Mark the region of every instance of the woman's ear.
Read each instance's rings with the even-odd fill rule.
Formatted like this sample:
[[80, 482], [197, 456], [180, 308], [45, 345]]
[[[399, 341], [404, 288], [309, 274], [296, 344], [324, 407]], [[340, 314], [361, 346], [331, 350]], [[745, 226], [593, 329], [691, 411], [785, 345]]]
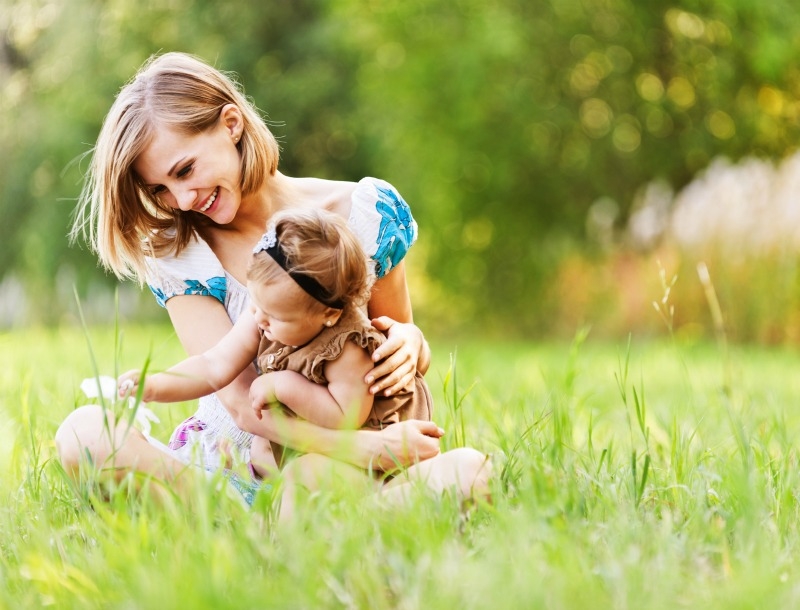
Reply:
[[234, 104], [227, 104], [220, 110], [220, 123], [228, 132], [235, 143], [237, 143], [241, 137], [244, 125], [243, 117], [240, 109]]

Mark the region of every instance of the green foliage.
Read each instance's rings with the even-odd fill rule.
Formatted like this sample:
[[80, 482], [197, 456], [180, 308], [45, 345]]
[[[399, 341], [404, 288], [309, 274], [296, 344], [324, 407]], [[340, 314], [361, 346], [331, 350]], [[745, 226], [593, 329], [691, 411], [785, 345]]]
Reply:
[[[250, 96], [265, 110], [283, 146], [284, 172], [349, 180], [375, 174], [394, 182], [412, 205], [423, 232], [411, 262], [418, 281], [417, 300], [427, 322], [452, 328], [482, 318], [490, 331], [502, 329], [510, 319], [521, 332], [545, 332], [563, 304], [543, 301], [557, 264], [583, 240], [587, 210], [602, 197], [624, 221], [639, 188], [659, 177], [680, 188], [716, 155], [782, 157], [796, 147], [800, 73], [794, 60], [800, 50], [800, 9], [792, 2], [587, 0], [409, 1], [298, 0], [263, 3], [223, 3], [200, 0], [146, 1], [10, 0], [0, 8], [0, 32], [5, 42], [0, 58], [0, 168], [0, 197], [5, 221], [0, 228], [0, 276], [13, 270], [42, 295], [58, 275], [70, 269], [83, 295], [98, 275], [91, 253], [67, 246], [64, 236], [85, 164], [78, 159], [89, 150], [115, 92], [151, 53], [174, 50], [190, 51], [239, 74]], [[41, 316], [52, 312], [48, 301], [40, 299]]]

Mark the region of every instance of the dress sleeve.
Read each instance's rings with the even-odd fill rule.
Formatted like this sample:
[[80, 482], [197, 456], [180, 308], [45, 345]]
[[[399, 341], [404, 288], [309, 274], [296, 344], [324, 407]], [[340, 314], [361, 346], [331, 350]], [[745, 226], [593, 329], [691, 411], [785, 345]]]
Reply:
[[308, 379], [318, 384], [327, 384], [328, 380], [324, 375], [324, 368], [326, 363], [338, 359], [342, 352], [346, 343], [350, 341], [366, 351], [370, 356], [385, 341], [385, 337], [372, 327], [362, 329], [352, 328], [333, 336], [329, 342], [315, 355], [309, 359], [301, 373]]
[[375, 178], [364, 178], [358, 184], [353, 193], [349, 225], [361, 242], [369, 259], [371, 269], [377, 278], [383, 277], [404, 258], [408, 250], [417, 239], [418, 228], [407, 203], [391, 184]]
[[176, 256], [171, 255], [157, 258], [149, 257], [146, 260], [147, 271], [145, 280], [160, 306], [165, 307], [167, 300], [176, 295], [193, 295], [212, 296], [224, 305], [227, 293], [227, 280], [223, 267], [206, 242], [197, 236]]

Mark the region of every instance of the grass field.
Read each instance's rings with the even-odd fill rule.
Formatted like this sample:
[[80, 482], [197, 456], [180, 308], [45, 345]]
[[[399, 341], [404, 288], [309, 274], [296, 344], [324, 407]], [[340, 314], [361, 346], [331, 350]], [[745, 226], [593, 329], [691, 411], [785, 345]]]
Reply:
[[[798, 435], [800, 431], [800, 355], [792, 350], [732, 347], [728, 353], [711, 344], [637, 341], [597, 344], [579, 337], [573, 344], [434, 343], [434, 362], [428, 377], [437, 406], [436, 420], [448, 430], [444, 448], [467, 444], [495, 455], [494, 504], [474, 507], [466, 514], [454, 501], [419, 496], [406, 510], [382, 510], [346, 489], [329, 489], [308, 499], [294, 523], [278, 529], [271, 522], [272, 496], [260, 495], [251, 513], [211, 486], [199, 487], [190, 497], [159, 504], [121, 490], [107, 503], [89, 503], [86, 490], [76, 494], [53, 461], [52, 437], [60, 419], [84, 400], [77, 386], [94, 372], [85, 334], [79, 329], [14, 331], [0, 337], [0, 608], [458, 608], [788, 608], [800, 606]], [[118, 347], [113, 329], [91, 329], [88, 338], [103, 375], [141, 365], [149, 353], [156, 368], [166, 366], [183, 353], [168, 328], [127, 326]], [[191, 404], [153, 406], [161, 420], [154, 433], [166, 440], [173, 425], [193, 410]]]

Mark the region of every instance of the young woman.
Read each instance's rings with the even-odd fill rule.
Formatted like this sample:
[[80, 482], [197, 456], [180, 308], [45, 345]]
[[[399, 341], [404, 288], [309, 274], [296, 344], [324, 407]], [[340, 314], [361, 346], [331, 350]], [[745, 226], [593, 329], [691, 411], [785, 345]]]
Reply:
[[[375, 327], [388, 334], [388, 340], [371, 355], [375, 366], [364, 376], [372, 394], [390, 395], [412, 384], [417, 371], [424, 373], [429, 366], [429, 348], [413, 321], [402, 258], [416, 237], [416, 227], [404, 200], [390, 184], [369, 177], [356, 183], [287, 176], [278, 171], [278, 145], [256, 109], [227, 75], [190, 55], [171, 53], [150, 59], [120, 92], [103, 123], [76, 215], [73, 238], [85, 235], [103, 265], [121, 278], [130, 277], [146, 282], [169, 314], [178, 337], [189, 355], [200, 354], [219, 342], [247, 307], [246, 270], [253, 249], [271, 215], [285, 208], [325, 209], [345, 218], [367, 253], [375, 278], [367, 309]], [[327, 429], [300, 419], [276, 419], [268, 409], [259, 420], [250, 407], [249, 390], [258, 373], [251, 365], [229, 385], [200, 400], [197, 412], [175, 431], [184, 440], [182, 452], [172, 450], [113, 419], [97, 405], [75, 409], [58, 428], [55, 445], [66, 471], [77, 474], [89, 456], [91, 464], [119, 478], [136, 469], [181, 485], [188, 454], [202, 454], [206, 469], [225, 465], [229, 460], [248, 462], [253, 434], [313, 456], [304, 461], [322, 468], [330, 457], [363, 468], [392, 469], [399, 459], [404, 465], [419, 463], [430, 486], [445, 488], [455, 485], [467, 494], [486, 484], [485, 456], [469, 449], [440, 455], [438, 438], [444, 432], [431, 422], [408, 420], [378, 431]]]

